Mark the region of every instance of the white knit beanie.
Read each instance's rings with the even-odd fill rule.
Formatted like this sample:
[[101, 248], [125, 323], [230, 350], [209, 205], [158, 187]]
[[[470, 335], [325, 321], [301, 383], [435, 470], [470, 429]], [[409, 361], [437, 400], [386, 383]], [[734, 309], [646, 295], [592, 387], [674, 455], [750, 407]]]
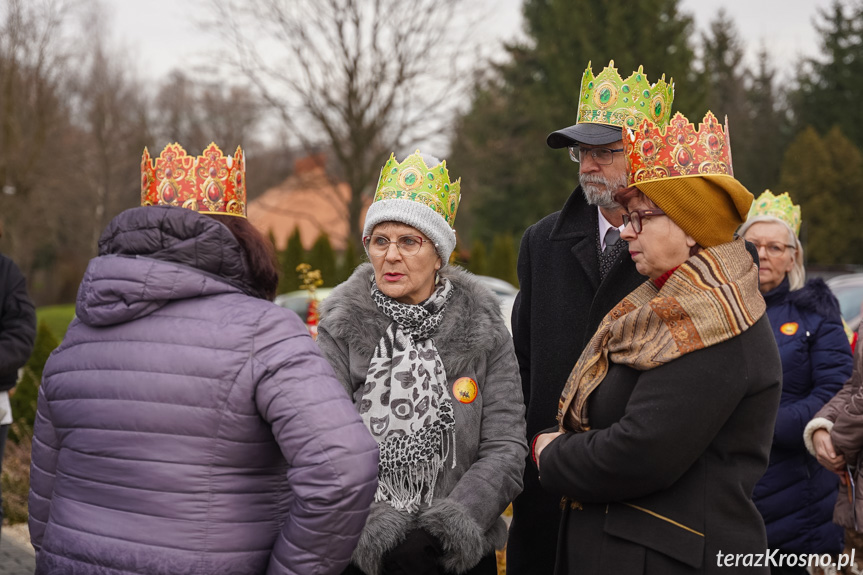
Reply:
[[[376, 199], [368, 209], [363, 230], [363, 237], [371, 235], [376, 225], [386, 222], [397, 222], [414, 227], [431, 240], [444, 265], [448, 263], [450, 256], [456, 245], [456, 233], [442, 215], [424, 203], [415, 200], [404, 198], [390, 198], [378, 199], [376, 194]], [[440, 160], [431, 156], [421, 156], [427, 166], [437, 166], [441, 164]]]

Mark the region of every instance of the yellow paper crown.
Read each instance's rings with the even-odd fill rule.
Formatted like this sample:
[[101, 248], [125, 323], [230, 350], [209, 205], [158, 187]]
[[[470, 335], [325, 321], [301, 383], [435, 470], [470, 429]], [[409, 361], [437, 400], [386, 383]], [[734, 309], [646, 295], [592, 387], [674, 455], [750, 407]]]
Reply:
[[662, 126], [668, 123], [674, 94], [673, 79], [666, 84], [664, 76], [652, 86], [648, 81], [641, 66], [626, 79], [622, 79], [612, 61], [597, 76], [593, 75], [590, 62], [584, 73], [581, 85], [577, 123], [597, 123], [618, 126], [622, 128], [634, 128], [645, 119]]
[[450, 181], [445, 161], [428, 168], [418, 150], [413, 154], [399, 164], [393, 153], [382, 169], [374, 200], [375, 202], [388, 199], [406, 199], [424, 204], [442, 216], [452, 228], [460, 200], [460, 178], [454, 182]]
[[801, 209], [799, 205], [794, 205], [788, 193], [785, 192], [777, 196], [773, 194], [770, 190], [765, 190], [753, 203], [750, 209], [747, 219], [763, 216], [769, 216], [774, 217], [786, 223], [791, 229], [798, 236], [801, 224]]

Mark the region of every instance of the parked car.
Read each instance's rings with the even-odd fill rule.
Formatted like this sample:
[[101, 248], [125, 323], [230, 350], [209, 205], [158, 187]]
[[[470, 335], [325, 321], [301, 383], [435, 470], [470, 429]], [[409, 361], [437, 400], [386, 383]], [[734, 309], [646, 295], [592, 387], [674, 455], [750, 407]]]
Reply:
[[476, 277], [488, 287], [499, 299], [500, 307], [507, 329], [512, 333], [511, 322], [512, 311], [515, 299], [519, 291], [516, 287], [504, 280], [495, 277], [478, 275]]
[[[511, 331], [511, 315], [514, 302], [518, 289], [504, 280], [488, 276], [475, 276], [496, 295], [499, 301], [501, 311], [507, 327]], [[275, 299], [275, 303], [280, 306], [291, 310], [298, 314], [304, 322], [307, 318], [309, 302], [309, 293], [304, 290], [298, 290], [279, 295]], [[334, 288], [317, 288], [315, 293], [318, 303], [326, 298]]]
[[519, 290], [507, 281], [497, 278], [489, 276], [477, 275], [476, 277], [498, 296], [516, 296]]
[[[293, 311], [299, 315], [301, 319], [305, 322], [307, 317], [310, 299], [308, 290], [298, 290], [279, 295], [274, 300], [277, 305]], [[322, 287], [315, 290], [315, 299], [319, 302], [326, 298], [332, 290], [332, 288]]]
[[831, 277], [825, 281], [838, 299], [842, 316], [849, 328], [854, 332], [858, 329], [861, 319], [861, 305], [863, 305], [863, 273], [854, 273]]

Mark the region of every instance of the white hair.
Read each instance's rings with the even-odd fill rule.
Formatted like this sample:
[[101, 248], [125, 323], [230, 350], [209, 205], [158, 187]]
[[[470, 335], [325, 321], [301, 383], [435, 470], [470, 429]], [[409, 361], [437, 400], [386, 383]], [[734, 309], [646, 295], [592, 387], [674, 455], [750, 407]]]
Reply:
[[801, 243], [795, 233], [785, 221], [773, 216], [762, 215], [750, 218], [740, 226], [737, 232], [739, 236], [744, 237], [746, 232], [753, 224], [760, 223], [779, 223], [783, 225], [788, 234], [788, 244], [795, 247], [794, 261], [792, 269], [788, 272], [789, 286], [790, 290], [792, 291], [802, 288], [805, 283], [805, 270], [803, 262], [804, 258], [803, 248]]

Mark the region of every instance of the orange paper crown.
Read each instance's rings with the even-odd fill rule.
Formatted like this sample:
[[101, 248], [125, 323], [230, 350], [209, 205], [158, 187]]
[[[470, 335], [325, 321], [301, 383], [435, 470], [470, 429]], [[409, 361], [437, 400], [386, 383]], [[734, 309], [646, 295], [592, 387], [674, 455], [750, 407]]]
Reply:
[[238, 147], [233, 157], [224, 155], [217, 145], [211, 143], [199, 157], [190, 156], [177, 142], [166, 146], [152, 163], [148, 150], [144, 150], [142, 159], [141, 206], [160, 205], [178, 206], [204, 213], [225, 214], [246, 217], [245, 167], [242, 149]]
[[711, 175], [725, 175], [733, 177], [730, 143], [727, 121], [724, 130], [712, 112], [707, 112], [698, 130], [678, 111], [664, 129], [644, 119], [635, 130], [629, 132], [629, 138], [625, 138], [625, 153], [628, 169], [628, 185], [666, 178]]

